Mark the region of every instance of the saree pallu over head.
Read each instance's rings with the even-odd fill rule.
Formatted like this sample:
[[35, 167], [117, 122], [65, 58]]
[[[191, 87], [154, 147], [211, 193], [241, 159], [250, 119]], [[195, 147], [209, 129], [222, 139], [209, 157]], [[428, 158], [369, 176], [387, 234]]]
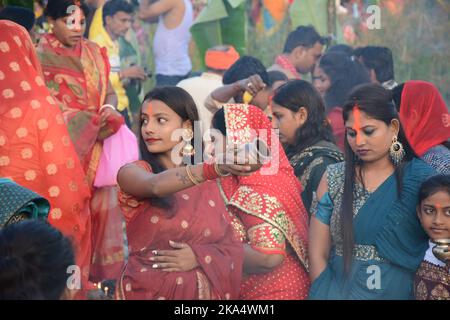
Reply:
[[[100, 132], [100, 117], [98, 113], [100, 107], [104, 104], [109, 80], [110, 65], [105, 49], [86, 39], [81, 39], [75, 47], [67, 48], [52, 34], [47, 34], [41, 38], [37, 49], [44, 73], [46, 83], [52, 94], [59, 100], [71, 137], [84, 168], [89, 182], [92, 183], [101, 153], [101, 143], [96, 142]], [[123, 122], [123, 118], [112, 120], [117, 123], [111, 126], [118, 128]]]
[[402, 94], [400, 110], [400, 119], [408, 140], [417, 154], [421, 156], [431, 148], [444, 142], [450, 138], [450, 115], [444, 100], [435, 86], [429, 82], [421, 81], [408, 81], [405, 84]]
[[[179, 192], [173, 195], [173, 207], [169, 209], [176, 212], [171, 218], [167, 209], [163, 209], [152, 205], [151, 200], [141, 201], [122, 192], [119, 193], [119, 198], [127, 225], [127, 231], [129, 246], [129, 258], [118, 284], [118, 298], [125, 299], [203, 300], [218, 299], [238, 299], [242, 274], [243, 254], [243, 249], [241, 244], [235, 237], [232, 229], [226, 218], [226, 209], [216, 182], [210, 181]], [[152, 269], [153, 262], [149, 260], [153, 255], [152, 250], [174, 250], [169, 244], [170, 240], [177, 242], [187, 243], [193, 251], [200, 266], [188, 272], [165, 272], [159, 269]], [[139, 160], [138, 165], [151, 172], [149, 165]]]
[[[227, 143], [232, 144], [243, 144], [251, 142], [258, 138], [267, 144], [270, 150], [270, 160], [249, 177], [239, 177], [233, 176], [222, 178], [220, 182], [224, 199], [228, 207], [233, 211], [238, 210], [244, 227], [239, 232], [242, 241], [249, 236], [260, 239], [272, 239], [270, 240], [257, 242], [265, 245], [251, 245], [256, 250], [268, 253], [285, 253], [285, 243], [288, 243], [295, 252], [294, 256], [304, 269], [305, 275], [308, 269], [307, 250], [307, 227], [308, 215], [303, 205], [300, 195], [302, 188], [292, 169], [279, 141], [272, 130], [270, 122], [265, 114], [258, 108], [250, 105], [238, 104], [225, 104], [224, 108], [227, 133]], [[232, 222], [235, 227], [239, 225], [235, 215]], [[306, 275], [305, 282], [309, 282]]]
[[90, 196], [90, 191], [85, 180], [85, 176], [70, 138], [60, 109], [45, 84], [33, 44], [26, 30], [14, 23], [7, 21], [0, 21], [0, 176], [6, 177], [23, 186], [41, 195], [49, 200], [51, 208], [48, 218], [49, 222], [71, 239], [76, 251], [77, 264], [82, 268], [83, 276], [86, 276], [85, 267], [89, 266], [90, 254], [90, 239], [89, 208], [86, 203]]

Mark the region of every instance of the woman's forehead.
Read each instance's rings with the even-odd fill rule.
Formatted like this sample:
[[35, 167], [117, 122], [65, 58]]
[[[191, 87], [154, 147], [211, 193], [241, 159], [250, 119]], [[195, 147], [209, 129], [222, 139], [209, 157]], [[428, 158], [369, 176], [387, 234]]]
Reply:
[[358, 108], [352, 108], [354, 109], [349, 112], [348, 119], [346, 122], [348, 124], [353, 124], [358, 127], [365, 127], [363, 126], [371, 125], [375, 126], [379, 125], [384, 122], [382, 121], [369, 116], [366, 112], [363, 111]]

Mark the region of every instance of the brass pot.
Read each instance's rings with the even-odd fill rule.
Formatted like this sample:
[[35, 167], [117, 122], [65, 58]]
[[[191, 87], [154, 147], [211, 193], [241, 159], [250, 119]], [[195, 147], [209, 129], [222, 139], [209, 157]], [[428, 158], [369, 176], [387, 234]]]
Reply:
[[436, 239], [431, 241], [437, 245], [432, 248], [432, 251], [435, 257], [441, 261], [445, 263], [449, 263], [450, 261], [450, 239]]

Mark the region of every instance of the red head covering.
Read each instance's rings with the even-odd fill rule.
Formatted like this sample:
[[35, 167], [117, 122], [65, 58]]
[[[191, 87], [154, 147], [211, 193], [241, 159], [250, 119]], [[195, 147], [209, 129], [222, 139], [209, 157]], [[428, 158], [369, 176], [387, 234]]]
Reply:
[[87, 280], [90, 258], [90, 219], [88, 202], [90, 191], [85, 180], [85, 176], [71, 140], [61, 112], [55, 100], [51, 95], [45, 84], [33, 44], [27, 31], [16, 23], [4, 20], [0, 22], [0, 176], [9, 177], [17, 183], [47, 198], [51, 205], [51, 210], [48, 218], [49, 222], [71, 239], [75, 249], [77, 265], [82, 268], [82, 279]]
[[240, 177], [232, 176], [221, 179], [221, 184], [229, 205], [234, 206], [247, 213], [262, 219], [266, 222], [273, 225], [281, 230], [304, 267], [308, 270], [307, 253], [307, 226], [308, 216], [300, 197], [302, 188], [291, 167], [277, 136], [272, 136], [273, 131], [269, 120], [262, 110], [254, 106], [241, 104], [225, 104], [224, 108], [228, 143], [239, 144], [251, 142], [257, 138], [266, 142], [271, 151], [271, 161], [267, 163], [258, 171], [247, 177]]
[[402, 94], [400, 110], [400, 119], [408, 139], [411, 145], [417, 154], [421, 156], [429, 149], [444, 142], [450, 138], [450, 116], [445, 103], [441, 95], [435, 86], [429, 82], [421, 81], [408, 81], [405, 85]]
[[227, 50], [225, 51], [215, 47], [210, 49], [206, 52], [205, 59], [206, 67], [217, 70], [226, 70], [230, 68], [240, 57], [238, 53], [233, 46], [226, 46]]

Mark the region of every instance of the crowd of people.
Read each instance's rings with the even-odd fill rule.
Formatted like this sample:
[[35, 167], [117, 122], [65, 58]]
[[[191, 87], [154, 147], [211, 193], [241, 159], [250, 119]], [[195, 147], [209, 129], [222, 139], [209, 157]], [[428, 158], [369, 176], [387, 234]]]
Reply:
[[[0, 9], [0, 299], [296, 300], [305, 299], [450, 299], [450, 113], [435, 84], [413, 79], [400, 84], [395, 81], [393, 56], [389, 48], [374, 46], [355, 48], [342, 44], [332, 45], [311, 26], [299, 26], [288, 35], [283, 52], [277, 55], [272, 66], [266, 67], [257, 57], [240, 55], [230, 43], [209, 48], [204, 57], [206, 72], [194, 74], [189, 54], [190, 30], [194, 19], [190, 0], [94, 1], [72, 0], [42, 0], [43, 16], [38, 20], [25, 9], [11, 6]], [[154, 58], [156, 85], [145, 93], [143, 83], [154, 75], [145, 68], [145, 56]], [[144, 25], [157, 22], [150, 52]]]

